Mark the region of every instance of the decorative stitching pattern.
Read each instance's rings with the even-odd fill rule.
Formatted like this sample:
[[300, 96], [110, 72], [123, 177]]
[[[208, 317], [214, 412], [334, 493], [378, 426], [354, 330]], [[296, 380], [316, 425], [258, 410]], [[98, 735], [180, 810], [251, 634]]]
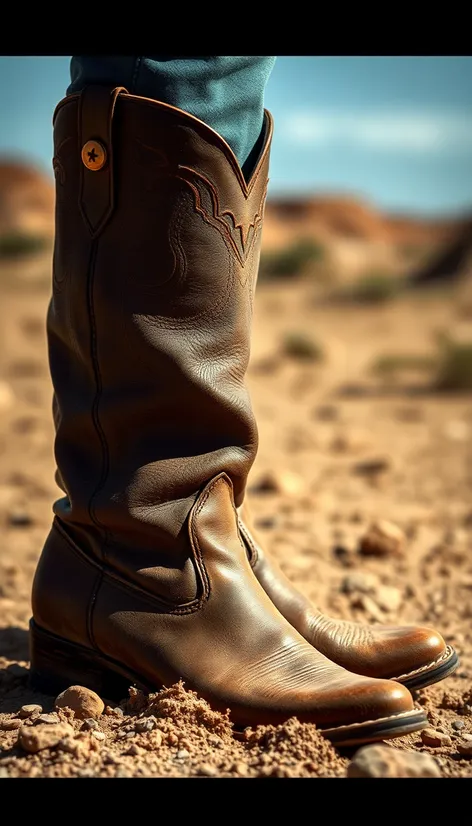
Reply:
[[[356, 730], [367, 725], [393, 721], [393, 720], [403, 718], [407, 720], [410, 717], [415, 717], [419, 714], [419, 709], [415, 709], [410, 711], [393, 714], [389, 716], [365, 721], [361, 722], [337, 726], [333, 728], [320, 728], [321, 733], [325, 733]], [[425, 722], [427, 722], [426, 715], [425, 717]]]
[[389, 679], [400, 680], [430, 669], [451, 657], [453, 653], [453, 649], [448, 645], [446, 645], [446, 649], [438, 658], [426, 665], [413, 670], [409, 672], [396, 677]]
[[179, 169], [203, 183], [210, 195], [212, 207], [212, 214], [205, 208], [201, 194], [195, 183], [186, 176], [177, 174], [176, 177], [185, 182], [191, 189], [194, 195], [195, 208], [205, 222], [217, 229], [242, 267], [244, 267], [257, 234], [257, 230], [263, 219], [264, 207], [267, 191], [268, 181], [265, 185], [258, 208], [251, 222], [246, 227], [242, 222], [238, 222], [232, 210], [222, 210], [215, 185], [206, 176], [189, 167], [179, 165]]
[[258, 553], [257, 548], [253, 540], [251, 535], [246, 527], [240, 518], [238, 516], [238, 523], [239, 529], [246, 544], [246, 554], [248, 549], [249, 551], [248, 557], [251, 567], [254, 569], [258, 561]]
[[[157, 155], [158, 159], [157, 168], [161, 174], [175, 177], [187, 184], [194, 196], [195, 209], [204, 221], [219, 231], [232, 254], [238, 261], [240, 265], [244, 267], [257, 235], [257, 230], [262, 222], [268, 185], [268, 178], [265, 184], [257, 210], [252, 219], [247, 225], [238, 221], [232, 210], [222, 210], [217, 189], [211, 180], [202, 173], [190, 167], [179, 164], [173, 169], [171, 163], [162, 150], [145, 144], [139, 141], [139, 145]], [[197, 181], [203, 185], [203, 192], [210, 195], [211, 210], [205, 207], [203, 194], [197, 185]], [[245, 196], [246, 201], [249, 195], [249, 191]]]

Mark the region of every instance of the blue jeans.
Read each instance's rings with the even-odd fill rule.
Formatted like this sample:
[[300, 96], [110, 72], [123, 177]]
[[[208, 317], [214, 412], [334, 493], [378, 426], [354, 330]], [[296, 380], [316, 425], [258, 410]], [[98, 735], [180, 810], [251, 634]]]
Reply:
[[110, 83], [126, 87], [130, 93], [162, 101], [184, 110], [199, 118], [221, 135], [232, 148], [246, 177], [249, 178], [259, 150], [258, 141], [263, 123], [264, 91], [276, 58], [248, 56], [244, 57], [224, 56], [197, 57], [157, 56], [148, 57], [124, 56], [87, 56], [73, 56], [70, 67], [71, 82], [66, 94], [78, 92], [85, 86], [95, 83]]

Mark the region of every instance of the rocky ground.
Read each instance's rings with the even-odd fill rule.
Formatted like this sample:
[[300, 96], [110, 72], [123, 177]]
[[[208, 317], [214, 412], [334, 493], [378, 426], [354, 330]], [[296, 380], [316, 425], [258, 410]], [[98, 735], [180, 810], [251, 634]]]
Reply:
[[[379, 307], [334, 307], [316, 299], [310, 286], [302, 284], [261, 284], [258, 290], [252, 358], [248, 378], [260, 429], [260, 450], [250, 481], [248, 500], [259, 533], [290, 578], [328, 614], [367, 622], [420, 623], [436, 627], [458, 651], [462, 662], [454, 675], [416, 696], [429, 716], [430, 731], [347, 752], [334, 749], [313, 726], [290, 719], [285, 725], [234, 732], [228, 719], [179, 684], [147, 698], [133, 689], [118, 707], [104, 704], [103, 699], [76, 689], [63, 699], [33, 693], [28, 682], [28, 627], [32, 575], [51, 520], [51, 504], [56, 495], [52, 446], [51, 390], [44, 333], [48, 288], [3, 288], [0, 297], [0, 521], [2, 527], [0, 566], [0, 777], [322, 777], [391, 776], [472, 777], [472, 394], [436, 394], [424, 372], [381, 381], [369, 371], [373, 360], [388, 352], [430, 354], [436, 331], [456, 325], [462, 308], [454, 294], [394, 300]], [[395, 550], [384, 547], [384, 555], [366, 554], [365, 536], [379, 519], [397, 526]]]

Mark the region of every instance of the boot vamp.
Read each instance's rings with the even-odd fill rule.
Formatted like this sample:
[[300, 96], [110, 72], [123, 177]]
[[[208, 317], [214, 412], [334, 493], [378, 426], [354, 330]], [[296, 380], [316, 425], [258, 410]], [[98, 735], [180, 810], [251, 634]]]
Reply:
[[196, 503], [190, 522], [190, 535], [202, 576], [202, 597], [198, 600], [171, 610], [157, 606], [151, 595], [118, 585], [114, 579], [105, 577], [98, 596], [94, 613], [94, 630], [96, 643], [108, 657], [125, 663], [151, 685], [170, 684], [181, 678], [186, 685], [222, 708], [231, 707], [234, 719], [259, 722], [276, 722], [292, 715], [324, 726], [366, 721], [408, 711], [413, 708], [411, 696], [403, 686], [352, 674], [314, 649], [279, 613], [254, 576], [237, 532], [229, 480], [223, 475], [212, 483]]
[[313, 613], [310, 619], [311, 631], [307, 636], [316, 648], [346, 668], [357, 673], [382, 678], [398, 678], [433, 662], [441, 656], [446, 649], [446, 643], [440, 634], [433, 629], [421, 626], [404, 626], [370, 625], [334, 619], [326, 615]]

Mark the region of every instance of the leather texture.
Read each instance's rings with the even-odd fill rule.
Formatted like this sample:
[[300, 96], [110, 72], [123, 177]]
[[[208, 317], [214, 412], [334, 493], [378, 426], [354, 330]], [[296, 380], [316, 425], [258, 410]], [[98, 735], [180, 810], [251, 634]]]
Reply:
[[353, 672], [373, 677], [392, 679], [404, 678], [416, 672], [438, 664], [448, 651], [447, 644], [439, 632], [432, 628], [420, 626], [407, 626], [371, 625], [332, 618], [316, 608], [307, 597], [292, 584], [276, 562], [263, 548], [254, 527], [246, 500], [239, 512], [239, 526], [253, 571], [266, 592], [280, 611], [308, 642], [330, 659]]
[[[173, 107], [120, 91], [90, 89], [61, 101], [55, 113], [54, 136], [57, 189], [53, 292], [48, 317], [49, 358], [55, 398], [57, 476], [65, 495], [54, 504], [55, 519], [36, 571], [32, 595], [34, 623], [40, 628], [112, 662], [120, 662], [155, 689], [181, 679], [218, 708], [230, 708], [234, 721], [241, 724], [279, 722], [293, 715], [326, 728], [394, 718], [415, 711], [408, 689], [395, 683], [352, 674], [314, 649], [277, 609], [253, 573], [238, 527], [237, 507], [243, 502], [247, 477], [257, 449], [257, 431], [244, 379], [249, 356], [253, 296], [267, 183], [272, 120], [266, 112], [264, 148], [248, 185], [228, 144], [204, 123]], [[97, 139], [107, 150], [107, 165], [100, 171], [88, 170], [80, 160], [83, 142]]]

